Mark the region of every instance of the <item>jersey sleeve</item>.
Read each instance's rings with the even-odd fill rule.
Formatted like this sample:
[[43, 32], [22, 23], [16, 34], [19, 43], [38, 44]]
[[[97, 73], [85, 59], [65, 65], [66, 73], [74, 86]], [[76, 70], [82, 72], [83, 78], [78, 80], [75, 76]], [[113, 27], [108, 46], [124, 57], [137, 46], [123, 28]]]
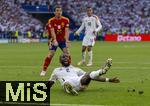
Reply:
[[86, 72], [79, 68], [75, 67], [75, 69], [77, 73], [78, 76], [81, 76], [85, 74]]
[[78, 34], [84, 29], [85, 25], [84, 19], [83, 18], [82, 23], [80, 27], [77, 31]]
[[54, 24], [51, 18], [48, 23], [48, 27], [50, 28], [54, 28]]
[[45, 27], [45, 30], [50, 30], [49, 23], [47, 23]]
[[95, 31], [97, 32], [101, 30], [102, 28], [102, 26], [98, 17], [96, 15], [96, 23], [98, 27], [97, 27]]
[[69, 24], [70, 22], [68, 18], [66, 19], [65, 28], [69, 28]]
[[50, 76], [49, 81], [54, 81], [55, 83], [57, 79], [57, 75], [55, 74], [56, 68], [51, 75], [51, 78]]

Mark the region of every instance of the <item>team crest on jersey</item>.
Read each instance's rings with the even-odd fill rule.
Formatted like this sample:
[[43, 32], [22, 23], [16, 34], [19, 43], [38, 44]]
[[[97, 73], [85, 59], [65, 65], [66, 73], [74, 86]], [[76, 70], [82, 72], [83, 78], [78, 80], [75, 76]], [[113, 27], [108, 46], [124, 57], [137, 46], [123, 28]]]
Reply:
[[61, 29], [61, 25], [56, 26], [59, 28], [57, 29]]
[[70, 72], [68, 67], [66, 70], [68, 72]]
[[62, 21], [61, 26], [64, 27], [65, 23], [63, 22]]
[[69, 24], [65, 25], [68, 27], [69, 27]]
[[48, 26], [51, 28], [51, 27], [50, 23]]

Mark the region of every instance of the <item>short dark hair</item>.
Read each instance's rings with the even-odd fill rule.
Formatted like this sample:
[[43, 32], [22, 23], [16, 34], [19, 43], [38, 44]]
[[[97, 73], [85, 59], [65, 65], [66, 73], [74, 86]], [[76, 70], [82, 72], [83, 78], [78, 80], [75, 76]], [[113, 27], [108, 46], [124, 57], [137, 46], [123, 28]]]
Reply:
[[92, 9], [92, 7], [91, 6], [87, 6], [87, 9]]
[[56, 6], [55, 6], [54, 10], [56, 10], [58, 8], [62, 8], [62, 6], [58, 5]]

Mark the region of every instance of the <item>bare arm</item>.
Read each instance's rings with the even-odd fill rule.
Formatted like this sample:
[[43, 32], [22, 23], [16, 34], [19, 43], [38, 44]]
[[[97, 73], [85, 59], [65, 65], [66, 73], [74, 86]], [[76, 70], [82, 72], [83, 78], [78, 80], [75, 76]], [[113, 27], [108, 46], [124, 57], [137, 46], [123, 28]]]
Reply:
[[119, 83], [120, 81], [117, 77], [109, 78], [102, 77], [98, 77], [91, 80], [93, 80], [102, 82], [106, 82]]
[[50, 76], [48, 83], [47, 81], [46, 86], [51, 88], [56, 81], [57, 79], [57, 75], [55, 75], [55, 69], [51, 75], [51, 78]]
[[96, 23], [98, 27], [97, 27], [95, 31], [97, 32], [101, 30], [102, 28], [102, 26], [98, 17], [96, 17]]
[[82, 21], [82, 23], [80, 27], [75, 33], [77, 35], [84, 29], [85, 25], [84, 26], [84, 21]]
[[65, 29], [65, 34], [66, 46], [69, 47], [70, 46], [69, 42], [70, 44], [69, 37], [69, 22], [70, 24], [69, 18], [66, 22]]
[[65, 38], [66, 42], [69, 42], [69, 28], [65, 28]]
[[58, 41], [56, 39], [56, 35], [54, 29], [55, 28], [51, 28], [50, 32], [51, 30], [51, 35], [53, 42], [54, 42]]
[[56, 47], [58, 44], [56, 38], [56, 34], [54, 28], [54, 24], [52, 20], [50, 20], [49, 23], [50, 30], [52, 41]]

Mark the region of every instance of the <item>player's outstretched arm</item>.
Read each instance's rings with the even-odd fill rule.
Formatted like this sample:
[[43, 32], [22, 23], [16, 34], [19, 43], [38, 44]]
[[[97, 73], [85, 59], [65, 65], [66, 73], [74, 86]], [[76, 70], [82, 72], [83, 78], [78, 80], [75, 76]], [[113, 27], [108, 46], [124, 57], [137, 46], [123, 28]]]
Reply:
[[101, 30], [102, 28], [102, 23], [101, 25], [100, 21], [98, 17], [96, 19], [96, 23], [98, 27], [96, 28], [95, 32], [97, 32]]
[[50, 80], [50, 81], [47, 82], [46, 85], [48, 88], [51, 88], [55, 82]]
[[79, 33], [83, 30], [85, 26], [84, 21], [82, 21], [82, 23], [79, 29], [73, 34], [78, 35], [79, 35]]
[[98, 78], [91, 79], [95, 81], [105, 82], [118, 83], [121, 81], [116, 77], [110, 78], [100, 77], [96, 77]]
[[50, 78], [49, 79], [49, 80], [46, 84], [46, 86], [51, 88], [56, 81], [57, 79], [57, 75], [55, 74], [56, 68], [52, 73]]

